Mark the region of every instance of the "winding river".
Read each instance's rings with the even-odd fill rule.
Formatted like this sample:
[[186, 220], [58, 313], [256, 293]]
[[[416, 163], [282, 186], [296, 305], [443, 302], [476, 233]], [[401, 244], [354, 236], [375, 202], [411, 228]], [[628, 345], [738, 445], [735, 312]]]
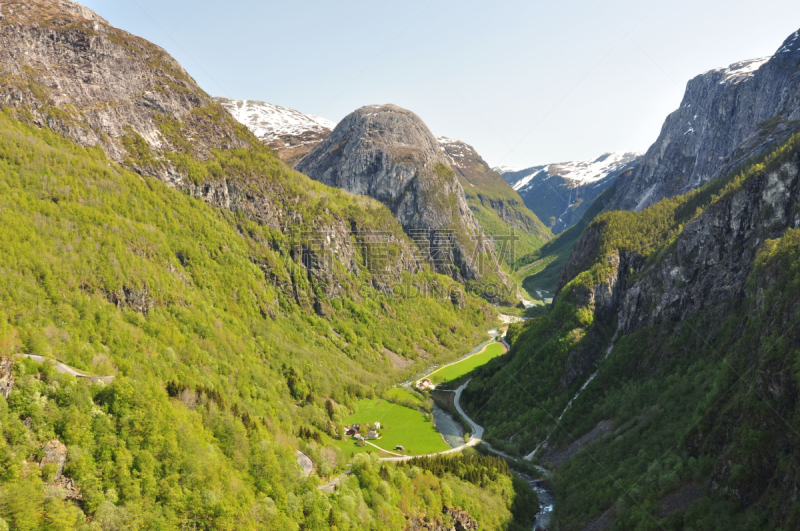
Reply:
[[[516, 473], [526, 481], [537, 494], [540, 504], [540, 509], [534, 520], [533, 531], [549, 529], [554, 507], [554, 496], [545, 486], [543, 480], [538, 480], [522, 473]], [[459, 448], [464, 446], [464, 431], [462, 426], [448, 413], [437, 405], [434, 405], [433, 415], [436, 427], [451, 448]], [[474, 444], [482, 438], [484, 429], [468, 416], [462, 408], [460, 402], [462, 392], [469, 385], [470, 379], [455, 391], [454, 405], [459, 413], [469, 425], [472, 438], [469, 444]], [[493, 448], [486, 442], [482, 445], [492, 452], [513, 461], [514, 458]], [[486, 342], [473, 349], [473, 353], [477, 352], [486, 346]], [[544, 474], [549, 473], [545, 469], [537, 467]], [[497, 333], [496, 329], [489, 332]], [[504, 341], [504, 334], [500, 339]]]

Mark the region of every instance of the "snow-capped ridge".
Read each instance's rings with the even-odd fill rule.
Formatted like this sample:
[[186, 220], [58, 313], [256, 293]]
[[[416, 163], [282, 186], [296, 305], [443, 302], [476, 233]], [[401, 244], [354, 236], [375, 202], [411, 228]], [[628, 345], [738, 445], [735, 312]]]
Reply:
[[511, 186], [518, 192], [525, 189], [535, 177], [544, 172], [548, 172], [550, 177], [557, 176], [573, 181], [577, 185], [582, 185], [594, 183], [603, 179], [612, 173], [621, 169], [635, 159], [642, 155], [638, 152], [612, 152], [604, 154], [593, 160], [550, 164], [532, 167], [516, 182]]
[[746, 81], [753, 77], [758, 70], [772, 58], [772, 56], [762, 58], [747, 60], [734, 63], [726, 68], [715, 70], [725, 73], [719, 84], [736, 83]]
[[321, 117], [312, 115], [307, 115], [295, 110], [264, 102], [252, 100], [237, 100], [219, 99], [220, 103], [228, 110], [235, 119], [247, 127], [263, 142], [269, 143], [283, 136], [299, 136], [310, 131], [327, 134], [336, 127], [336, 123]]

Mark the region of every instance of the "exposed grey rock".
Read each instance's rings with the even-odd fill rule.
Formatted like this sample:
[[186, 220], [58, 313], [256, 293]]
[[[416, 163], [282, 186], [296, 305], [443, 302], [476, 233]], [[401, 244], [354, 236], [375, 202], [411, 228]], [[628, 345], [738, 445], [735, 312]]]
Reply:
[[[442, 152], [436, 139], [421, 119], [412, 112], [393, 105], [371, 105], [359, 109], [345, 118], [327, 138], [296, 164], [296, 169], [325, 184], [377, 199], [391, 210], [409, 235], [416, 241], [423, 253], [423, 258], [433, 264], [436, 270], [462, 282], [482, 279], [488, 266], [492, 273], [502, 275], [494, 261], [494, 245], [490, 242], [480, 243], [485, 237], [467, 203], [463, 189]], [[490, 258], [482, 265], [476, 258], [480, 253]]]
[[[607, 321], [618, 319], [621, 333], [626, 334], [663, 322], [678, 322], [701, 310], [744, 298], [747, 279], [753, 269], [756, 255], [766, 239], [778, 238], [788, 229], [800, 229], [800, 153], [778, 169], [750, 179], [741, 190], [714, 203], [686, 226], [668, 252], [655, 263], [646, 264], [642, 257], [630, 252], [616, 252], [606, 258], [614, 266], [610, 279], [594, 286], [584, 294], [577, 293], [573, 296], [584, 297], [583, 303], [593, 305], [598, 316]], [[586, 230], [570, 256], [559, 281], [559, 291], [581, 272], [587, 270], [596, 258], [600, 248], [603, 225], [595, 223]], [[634, 280], [629, 279], [636, 272]]]
[[687, 192], [731, 171], [744, 160], [783, 140], [800, 128], [800, 30], [789, 37], [772, 58], [735, 63], [727, 68], [712, 70], [691, 80], [679, 109], [668, 117], [656, 142], [648, 151], [635, 171], [617, 182], [617, 194], [608, 209], [641, 210], [663, 199]]
[[657, 263], [643, 271], [640, 277], [627, 290], [619, 310], [620, 323], [626, 333], [665, 321], [680, 321], [699, 310], [745, 297], [746, 280], [753, 269], [756, 255], [766, 239], [779, 237], [788, 228], [800, 228], [798, 175], [800, 171], [800, 156], [795, 156], [793, 160], [774, 171], [749, 181], [741, 191], [713, 205], [700, 217], [688, 224], [677, 240], [674, 250]]
[[12, 368], [13, 370], [13, 361], [10, 357], [0, 356], [0, 395], [7, 399], [13, 390], [15, 384]]
[[[3, 105], [31, 112], [30, 119], [38, 125], [48, 127], [84, 146], [101, 145], [113, 161], [123, 162], [129, 155], [121, 140], [133, 132], [141, 136], [154, 151], [170, 150], [180, 151], [162, 131], [160, 124], [165, 119], [175, 120], [182, 124], [193, 139], [192, 150], [201, 159], [208, 158], [211, 148], [243, 148], [249, 145], [236, 134], [235, 122], [229, 117], [230, 123], [219, 125], [196, 111], [204, 107], [221, 109], [213, 99], [201, 91], [183, 67], [161, 48], [145, 40], [113, 27], [89, 9], [70, 1], [29, 0], [25, 2], [4, 2], [5, 19], [0, 24], [0, 63], [4, 70], [0, 85], [0, 101]], [[163, 180], [174, 179], [181, 183], [184, 177], [168, 166], [164, 168], [151, 167], [146, 173], [154, 173]]]
[[42, 468], [49, 464], [53, 464], [56, 465], [56, 469], [55, 480], [61, 479], [67, 458], [67, 448], [63, 443], [56, 439], [53, 439], [44, 446], [44, 456], [40, 464], [40, 468]]
[[[175, 165], [167, 155], [183, 154], [201, 162], [210, 159], [213, 150], [252, 149], [260, 142], [196, 84], [186, 71], [159, 46], [114, 27], [81, 5], [69, 1], [32, 0], [2, 3], [4, 19], [0, 23], [0, 103], [19, 119], [52, 130], [81, 145], [101, 147], [113, 161], [219, 207], [240, 212], [253, 221], [289, 235], [298, 224], [317, 236], [314, 242], [299, 241], [289, 249], [280, 249], [304, 264], [324, 256], [337, 261], [336, 267], [299, 271], [290, 278], [278, 278], [262, 263], [266, 276], [302, 305], [324, 312], [324, 307], [317, 302], [318, 292], [333, 298], [352, 288], [342, 276], [342, 271], [362, 277], [364, 271], [359, 262], [359, 248], [367, 242], [384, 239], [385, 233], [399, 232], [396, 226], [364, 226], [357, 211], [354, 219], [338, 215], [323, 223], [304, 218], [302, 205], [308, 198], [303, 194], [312, 183], [299, 174], [292, 175], [289, 185], [259, 167], [250, 175], [238, 176], [216, 175], [200, 183], [190, 179], [186, 169]], [[391, 237], [390, 245], [400, 253], [386, 271], [386, 277], [417, 269], [414, 245], [405, 238]], [[116, 298], [145, 312], [153, 304], [151, 299], [121, 292]], [[369, 278], [369, 282], [379, 288], [387, 286], [389, 280]], [[379, 207], [376, 202], [358, 201], [365, 210]], [[147, 156], [140, 157], [130, 151], [141, 148]], [[310, 285], [306, 293], [297, 289], [297, 284]], [[308, 276], [308, 282], [297, 282], [298, 275]], [[135, 149], [129, 144], [137, 139], [142, 141]], [[274, 309], [264, 309], [264, 315], [274, 315]]]

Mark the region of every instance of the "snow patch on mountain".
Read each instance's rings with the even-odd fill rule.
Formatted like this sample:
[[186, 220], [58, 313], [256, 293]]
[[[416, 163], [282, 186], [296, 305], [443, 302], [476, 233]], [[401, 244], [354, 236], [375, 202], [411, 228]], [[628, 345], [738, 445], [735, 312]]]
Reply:
[[768, 57], [743, 61], [734, 63], [726, 68], [717, 70], [724, 72], [724, 76], [719, 84], [737, 83], [749, 80], [754, 77], [756, 71], [772, 58]]
[[285, 136], [300, 136], [310, 131], [326, 134], [335, 129], [336, 123], [318, 116], [307, 115], [295, 110], [268, 103], [251, 100], [239, 100], [219, 99], [220, 103], [228, 110], [235, 119], [247, 127], [263, 142], [269, 143]]
[[635, 159], [642, 155], [634, 152], [614, 152], [604, 154], [596, 159], [588, 161], [570, 162], [531, 167], [511, 186], [518, 192], [523, 191], [537, 175], [546, 172], [551, 176], [558, 176], [572, 181], [577, 185], [586, 185], [602, 180], [612, 173], [621, 169]]

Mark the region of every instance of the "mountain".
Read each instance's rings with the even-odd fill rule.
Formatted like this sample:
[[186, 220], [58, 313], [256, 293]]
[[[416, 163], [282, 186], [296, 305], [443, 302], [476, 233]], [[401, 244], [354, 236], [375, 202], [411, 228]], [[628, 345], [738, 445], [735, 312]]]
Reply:
[[[365, 397], [384, 397], [385, 390], [431, 363], [445, 363], [484, 339], [486, 329], [494, 324], [494, 310], [479, 297], [447, 293], [452, 280], [419, 265], [415, 246], [386, 207], [371, 199], [324, 186], [291, 169], [197, 85], [176, 61], [155, 45], [113, 27], [90, 10], [67, 0], [2, 1], [0, 5], [0, 350], [3, 385], [0, 412], [0, 529], [191, 529], [218, 530], [440, 527], [456, 519], [471, 528], [518, 529], [522, 490], [511, 474], [472, 460], [468, 480], [380, 464], [366, 455], [352, 456], [341, 437], [343, 424]], [[300, 450], [316, 464], [309, 477], [297, 463]], [[438, 285], [449, 297], [413, 296]], [[337, 492], [329, 495], [316, 487], [335, 479]], [[59, 372], [66, 365], [89, 378]], [[535, 508], [534, 498], [521, 503]]]
[[441, 148], [448, 158], [450, 166], [455, 172], [464, 190], [468, 204], [484, 230], [489, 234], [501, 237], [511, 234], [512, 227], [519, 240], [515, 245], [514, 252], [507, 259], [510, 264], [514, 263], [517, 256], [521, 256], [541, 247], [552, 235], [534, 213], [527, 208], [518, 194], [503, 179], [500, 174], [490, 168], [473, 147], [463, 142], [443, 137], [438, 138]]
[[[456, 173], [465, 192], [468, 203], [484, 231], [491, 236], [501, 237], [510, 235], [512, 226], [517, 232], [514, 252], [508, 254], [506, 261], [510, 266], [516, 257], [536, 250], [551, 237], [550, 233], [501, 177], [489, 167], [473, 147], [461, 142], [442, 137], [438, 140], [449, 161], [449, 165]], [[241, 123], [246, 126], [260, 139], [275, 150], [279, 157], [291, 164], [296, 163], [327, 136], [336, 124], [318, 117], [304, 115], [300, 112], [261, 102], [217, 98], [219, 102]]]
[[503, 177], [523, 199], [526, 205], [541, 219], [545, 221], [555, 234], [559, 234], [579, 221], [594, 200], [614, 183], [619, 176], [633, 169], [641, 158], [641, 154], [630, 152], [607, 153], [591, 161], [559, 163], [536, 166], [523, 170], [508, 170], [503, 173]]
[[[303, 301], [322, 312], [329, 304], [319, 299], [340, 294], [342, 289], [366, 273], [353, 258], [363, 253], [351, 234], [357, 231], [359, 238], [383, 238], [383, 234], [399, 234], [393, 241], [399, 255], [388, 267], [394, 273], [419, 271], [414, 243], [407, 239], [389, 213], [376, 202], [371, 203], [319, 185], [280, 162], [246, 127], [238, 123], [220, 103], [206, 94], [174, 59], [156, 45], [114, 27], [88, 9], [67, 1], [57, 4], [41, 1], [22, 4], [4, 3], [4, 20], [0, 21], [0, 63], [5, 71], [0, 79], [0, 98], [14, 117], [40, 127], [46, 127], [86, 147], [101, 147], [110, 160], [224, 209], [243, 215], [245, 219], [283, 235], [267, 238], [272, 251], [279, 252], [293, 233], [317, 241], [317, 234], [326, 234], [322, 248], [306, 250], [306, 262], [327, 261], [330, 256], [343, 267], [311, 268], [311, 284], [317, 288]], [[291, 285], [299, 279], [286, 279]]]
[[726, 68], [711, 70], [689, 81], [680, 107], [668, 117], [657, 140], [645, 155], [635, 171], [620, 180], [619, 193], [611, 205], [612, 209], [640, 210], [665, 198], [688, 192], [730, 171], [750, 157], [764, 152], [785, 140], [800, 128], [800, 31], [788, 37], [773, 57], [735, 63]]
[[217, 98], [220, 104], [240, 123], [244, 125], [260, 140], [275, 150], [278, 156], [288, 164], [292, 164], [301, 158], [326, 137], [337, 124], [322, 117], [306, 115], [298, 111], [263, 102], [248, 100], [232, 100], [224, 98]]
[[[710, 115], [701, 127], [679, 131], [686, 139], [674, 137], [675, 114], [669, 118], [659, 141], [632, 173], [621, 176], [593, 205], [560, 274], [551, 312], [510, 329], [511, 354], [480, 369], [463, 394], [467, 414], [488, 425], [486, 437], [493, 446], [551, 469], [556, 500], [555, 525], [560, 529], [795, 529], [800, 525], [792, 494], [799, 487], [798, 416], [800, 389], [795, 369], [800, 348], [799, 322], [800, 278], [796, 265], [800, 254], [800, 133], [796, 133], [796, 72], [800, 51], [797, 34], [790, 36], [776, 56], [761, 65], [740, 62], [728, 71], [711, 71], [690, 83], [693, 113]], [[644, 187], [635, 181], [649, 175], [664, 177]], [[620, 203], [632, 210], [616, 210]]]
[[412, 112], [393, 105], [370, 105], [357, 110], [343, 119], [329, 136], [296, 164], [295, 168], [324, 184], [376, 199], [389, 208], [409, 235], [416, 241], [424, 258], [438, 271], [464, 283], [477, 282], [488, 284], [496, 283], [506, 301], [514, 300], [517, 296], [499, 265], [498, 255], [493, 242], [487, 238], [468, 205], [464, 190], [436, 139], [422, 120]]

